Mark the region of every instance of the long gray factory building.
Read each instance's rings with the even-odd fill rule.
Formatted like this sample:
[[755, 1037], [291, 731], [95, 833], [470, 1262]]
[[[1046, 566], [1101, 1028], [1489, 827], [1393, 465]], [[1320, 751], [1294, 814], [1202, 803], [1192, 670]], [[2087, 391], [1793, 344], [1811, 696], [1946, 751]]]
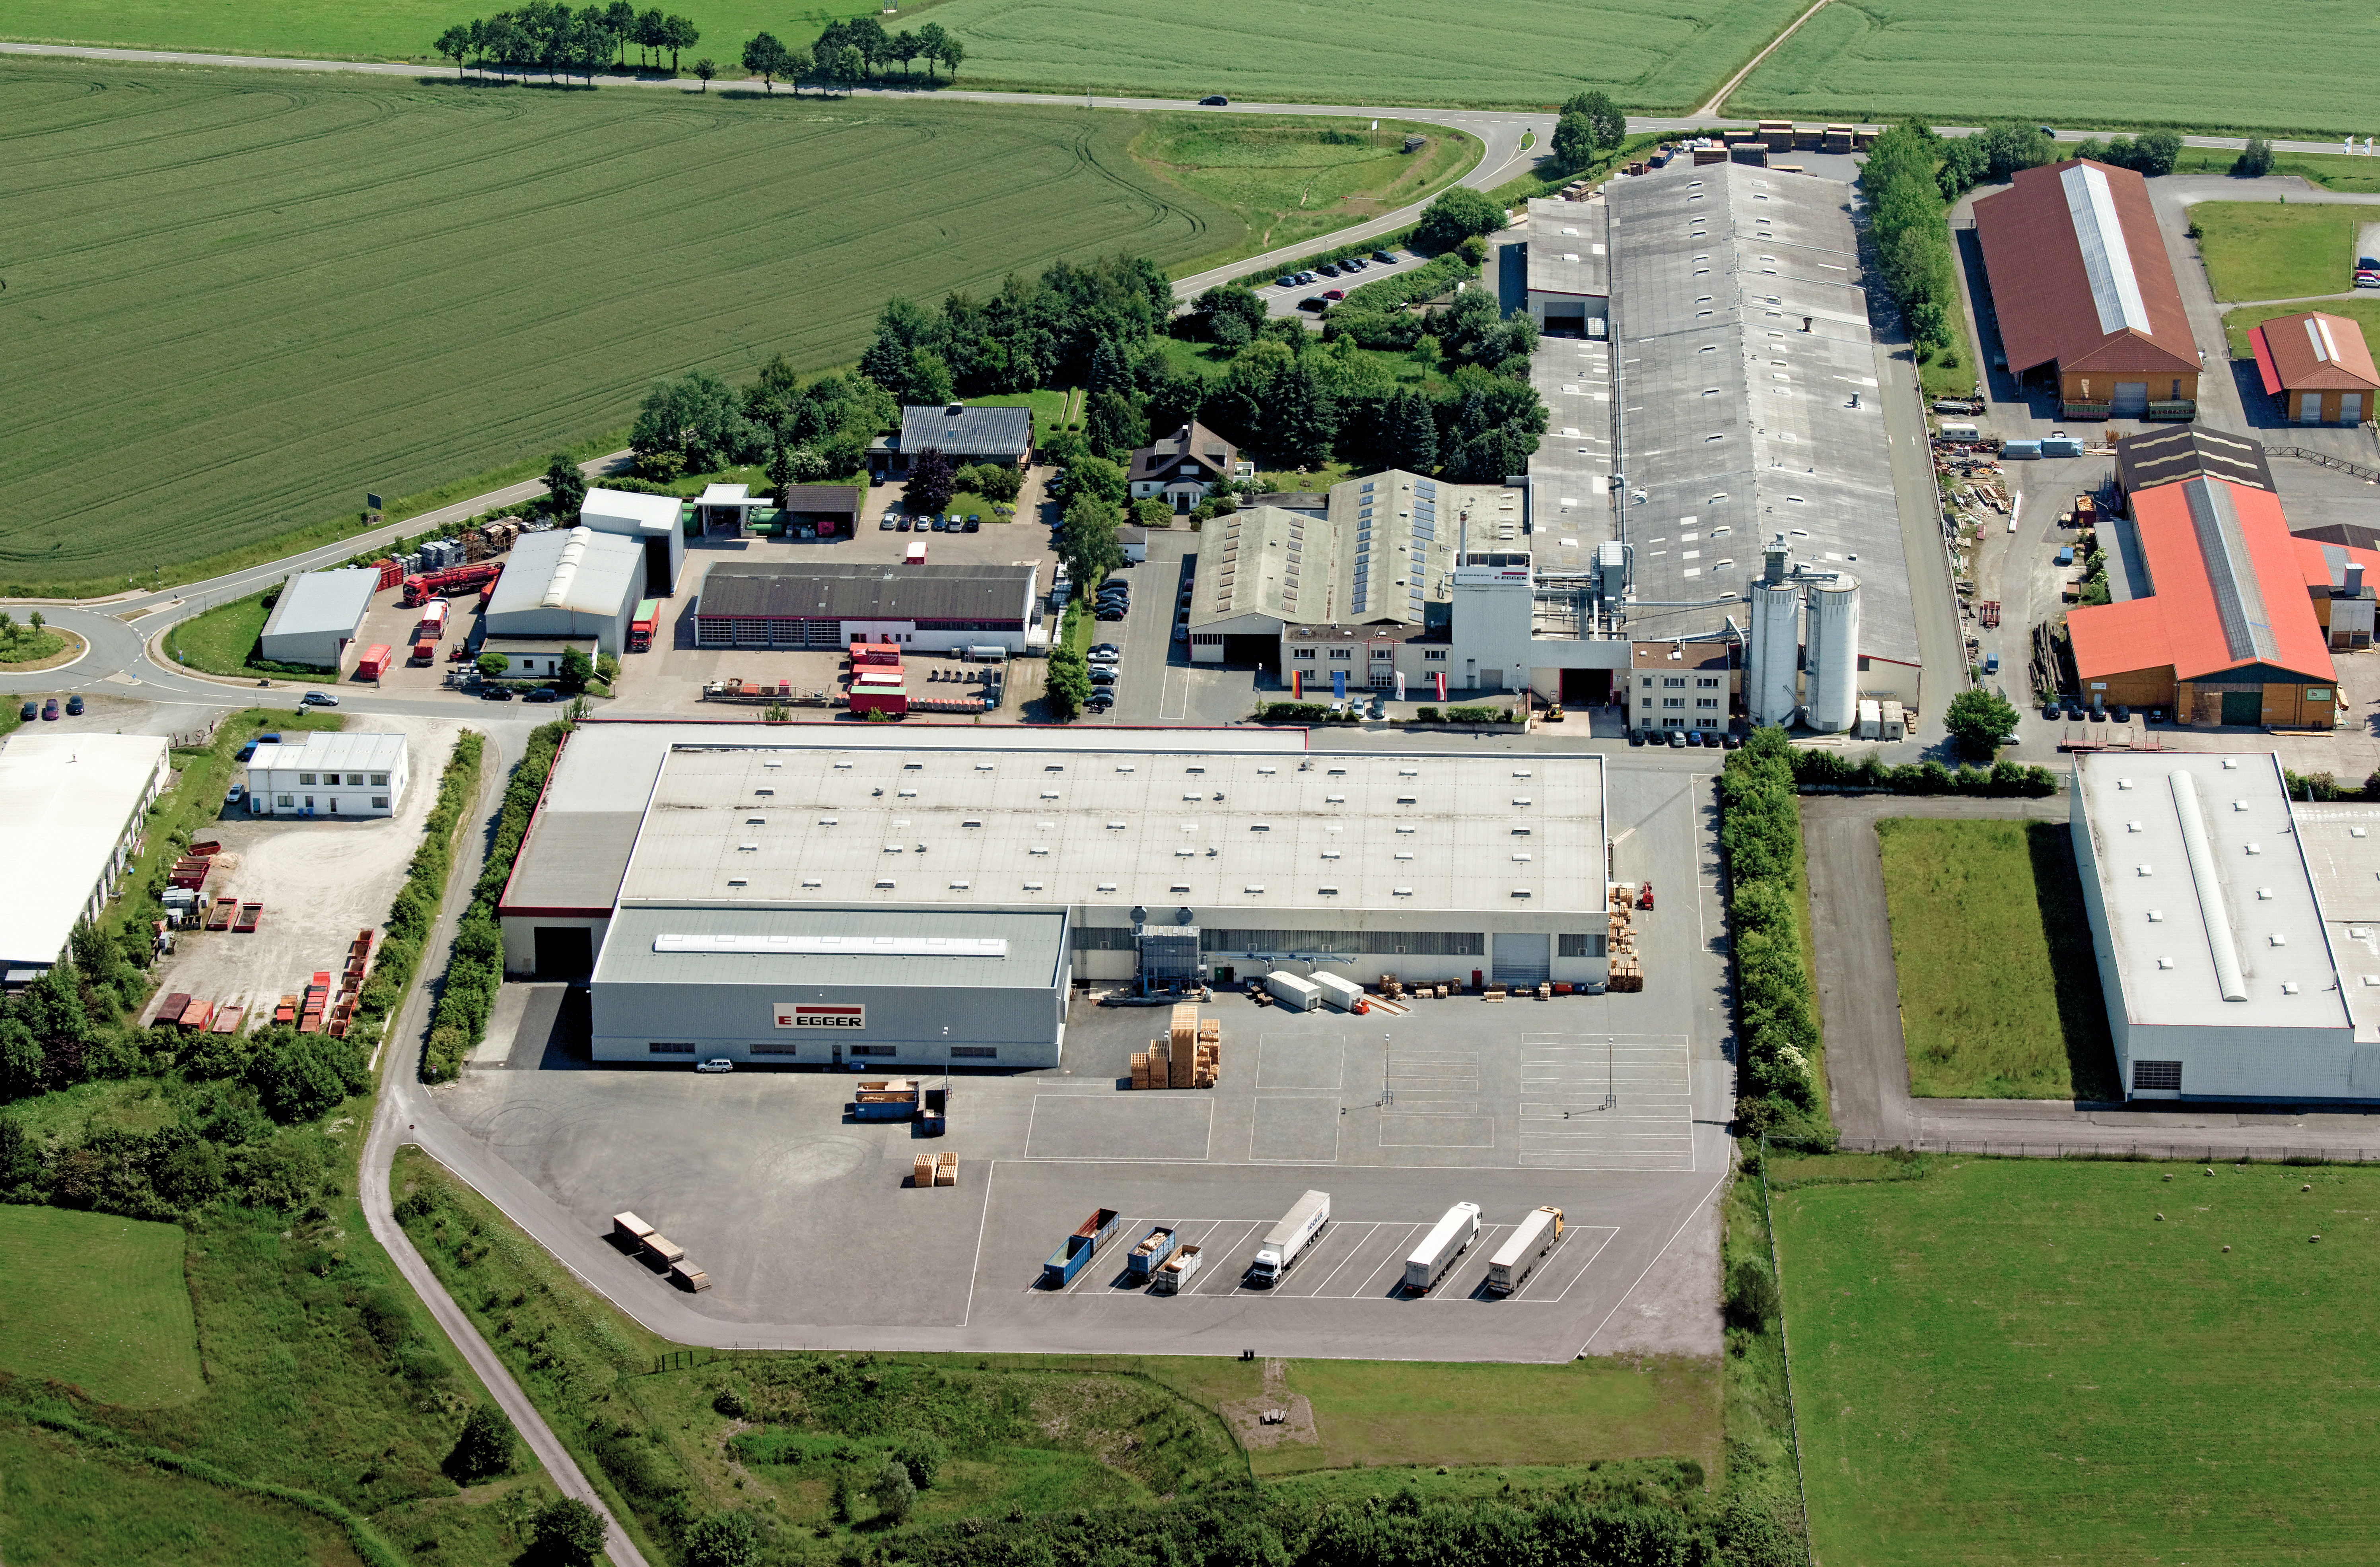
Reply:
[[902, 1067], [1036, 1067], [1059, 1062], [1070, 988], [1287, 970], [1344, 978], [1605, 983], [1608, 876], [1604, 765], [1599, 755], [1306, 755], [1294, 734], [1173, 731], [1083, 752], [1063, 732], [922, 726], [882, 737], [839, 725], [814, 734], [746, 725], [582, 725], [561, 753], [500, 907], [509, 975], [589, 979], [597, 1060], [683, 1063], [703, 1059], [825, 1067], [873, 1059]]

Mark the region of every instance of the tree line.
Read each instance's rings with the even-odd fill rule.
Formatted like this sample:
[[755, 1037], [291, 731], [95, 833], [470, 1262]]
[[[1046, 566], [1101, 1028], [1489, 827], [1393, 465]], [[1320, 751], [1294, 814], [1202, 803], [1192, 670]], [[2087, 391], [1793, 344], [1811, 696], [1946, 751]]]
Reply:
[[667, 50], [674, 75], [681, 52], [699, 42], [699, 30], [688, 18], [651, 9], [639, 12], [626, 0], [612, 0], [608, 6], [589, 6], [576, 11], [555, 0], [530, 0], [521, 7], [448, 27], [434, 42], [439, 56], [455, 60], [459, 73], [469, 62], [484, 71], [491, 63], [506, 71], [542, 71], [553, 78], [591, 77], [608, 66], [624, 69], [625, 48], [635, 45], [648, 63]]
[[937, 66], [947, 67], [953, 79], [966, 53], [963, 42], [934, 22], [917, 30], [889, 34], [876, 16], [862, 16], [851, 20], [831, 22], [808, 47], [790, 46], [765, 30], [745, 44], [741, 61], [745, 69], [764, 80], [764, 90], [772, 91], [776, 80], [789, 81], [797, 92], [805, 81], [847, 88], [874, 78], [878, 70], [898, 60], [905, 75], [914, 75], [914, 62], [924, 58], [930, 79]]

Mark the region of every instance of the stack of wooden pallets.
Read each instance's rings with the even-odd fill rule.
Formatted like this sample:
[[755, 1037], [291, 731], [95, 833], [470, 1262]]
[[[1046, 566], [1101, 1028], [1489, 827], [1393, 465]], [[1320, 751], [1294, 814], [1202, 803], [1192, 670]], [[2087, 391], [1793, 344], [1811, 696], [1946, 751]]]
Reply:
[[1609, 972], [1609, 990], [1617, 993], [1638, 993], [1644, 989], [1643, 970], [1633, 929], [1633, 897], [1628, 887], [1615, 886], [1610, 892], [1608, 946]]
[[941, 1154], [920, 1153], [914, 1157], [910, 1185], [914, 1187], [955, 1187], [957, 1175], [957, 1157], [954, 1153], [945, 1152]]
[[1131, 1059], [1131, 1087], [1135, 1090], [1178, 1088], [1213, 1088], [1220, 1078], [1220, 1024], [1217, 1019], [1199, 1020], [1196, 1005], [1175, 1006], [1168, 1036], [1151, 1041], [1148, 1051], [1133, 1053]]

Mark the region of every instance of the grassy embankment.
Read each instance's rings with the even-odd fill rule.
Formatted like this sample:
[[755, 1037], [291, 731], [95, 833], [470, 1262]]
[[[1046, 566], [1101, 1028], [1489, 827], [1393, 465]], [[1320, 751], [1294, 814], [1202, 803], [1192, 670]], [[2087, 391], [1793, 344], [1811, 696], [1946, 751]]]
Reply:
[[[254, 74], [13, 58], [0, 63], [0, 133], [12, 146], [10, 191], [45, 212], [10, 263], [9, 297], [34, 300], [0, 369], [0, 404], [43, 411], [18, 441], [25, 461], [0, 466], [0, 587], [18, 596], [106, 594], [162, 569], [180, 580], [355, 535], [366, 490], [388, 497], [392, 522], [540, 471], [554, 449], [609, 452], [651, 382], [700, 368], [740, 381], [778, 351], [805, 370], [850, 363], [888, 297], [994, 293], [1008, 274], [1130, 250], [1164, 264], [1232, 245], [1239, 219], [1133, 163], [1139, 115], [924, 100], [866, 102], [434, 84], [391, 92], [382, 81], [276, 74], [267, 115]], [[732, 244], [687, 212], [742, 212]], [[539, 222], [518, 223], [521, 181], [539, 190]], [[601, 237], [556, 248], [557, 232]], [[770, 199], [749, 199], [765, 168]]]
[[1889, 819], [1877, 823], [1912, 1091], [1915, 1096], [2107, 1100], [2120, 1096], [2082, 897], [2067, 827], [2063, 823], [1959, 819]]
[[2019, 1561], [2352, 1563], [2367, 1561], [2380, 1525], [2380, 1449], [2374, 1442], [2380, 1353], [2361, 1326], [2362, 1304], [2380, 1283], [2380, 1173], [2365, 1169], [2101, 1163], [1840, 1156], [1774, 1163], [1774, 1204], [1816, 1549], [1828, 1567], [1944, 1567]]
[[1686, 1360], [1528, 1367], [1293, 1362], [1285, 1389], [1312, 1400], [1322, 1443], [1241, 1452], [1215, 1408], [1264, 1393], [1262, 1363], [1208, 1357], [756, 1354], [714, 1357], [652, 1336], [574, 1279], [503, 1214], [417, 1151], [406, 1149], [394, 1174], [400, 1219], [436, 1271], [549, 1415], [590, 1477], [650, 1542], [674, 1519], [756, 1507], [765, 1534], [856, 1547], [894, 1528], [864, 1496], [838, 1510], [839, 1474], [863, 1481], [914, 1433], [929, 1432], [947, 1449], [943, 1475], [921, 1492], [905, 1528], [930, 1529], [964, 1517], [1000, 1519], [1228, 1495], [1266, 1476], [1266, 1497], [1296, 1508], [1381, 1490], [1390, 1480], [1430, 1497], [1679, 1482], [1718, 1466], [1719, 1371], [1710, 1363]]

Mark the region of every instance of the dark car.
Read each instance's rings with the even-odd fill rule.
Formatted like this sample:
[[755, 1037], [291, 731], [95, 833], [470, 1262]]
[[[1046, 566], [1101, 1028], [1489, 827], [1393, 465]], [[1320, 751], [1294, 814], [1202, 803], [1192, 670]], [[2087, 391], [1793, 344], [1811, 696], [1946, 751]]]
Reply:
[[1114, 684], [1118, 679], [1118, 672], [1112, 666], [1099, 665], [1091, 667], [1088, 671], [1088, 678], [1094, 686], [1107, 686]]
[[969, 533], [975, 533], [979, 532], [981, 525], [981, 519], [980, 514], [968, 514], [965, 519], [963, 531]]
[[39, 702], [32, 700], [28, 700], [21, 705], [19, 711], [20, 721], [33, 721], [37, 719], [39, 712]]
[[338, 706], [338, 699], [334, 693], [319, 691], [308, 691], [301, 699], [301, 706]]
[[1325, 262], [1316, 269], [1321, 275], [1334, 278], [1340, 275], [1340, 268], [1334, 263]]
[[1125, 607], [1103, 602], [1095, 609], [1095, 620], [1101, 622], [1121, 621], [1126, 618]]
[[1394, 264], [1396, 259], [1392, 252], [1385, 249], [1379, 249], [1372, 253], [1371, 259], [1387, 264]]
[[490, 685], [482, 688], [480, 693], [481, 699], [490, 701], [507, 702], [514, 700], [514, 693], [511, 688], [501, 685]]
[[1198, 101], [1200, 106], [1227, 106], [1230, 101], [1225, 95], [1216, 94], [1205, 97]]
[[1285, 274], [1276, 279], [1276, 286], [1286, 289], [1296, 285], [1296, 281], [1293, 276]]
[[1630, 730], [1628, 737], [1629, 744], [1633, 747], [1644, 747], [1646, 743], [1646, 736], [1643, 730]]
[[911, 531], [914, 524], [912, 518], [905, 514], [897, 518], [897, 531]]
[[522, 700], [534, 704], [548, 704], [561, 701], [562, 697], [559, 692], [552, 688], [538, 688], [528, 693]]
[[1698, 748], [1704, 744], [1704, 738], [1702, 732], [1698, 730], [1690, 730], [1685, 732], [1685, 742], [1688, 746]]
[[84, 699], [79, 694], [73, 694], [67, 698], [66, 711], [68, 716], [81, 716], [85, 710]]
[[1302, 299], [1296, 307], [1300, 310], [1317, 313], [1327, 311], [1330, 302], [1318, 295]]
[[1111, 710], [1115, 704], [1115, 696], [1111, 690], [1101, 688], [1094, 691], [1084, 703], [1085, 711], [1102, 712]]
[[55, 721], [60, 716], [60, 706], [56, 698], [50, 698], [42, 705], [41, 716], [43, 721]]

